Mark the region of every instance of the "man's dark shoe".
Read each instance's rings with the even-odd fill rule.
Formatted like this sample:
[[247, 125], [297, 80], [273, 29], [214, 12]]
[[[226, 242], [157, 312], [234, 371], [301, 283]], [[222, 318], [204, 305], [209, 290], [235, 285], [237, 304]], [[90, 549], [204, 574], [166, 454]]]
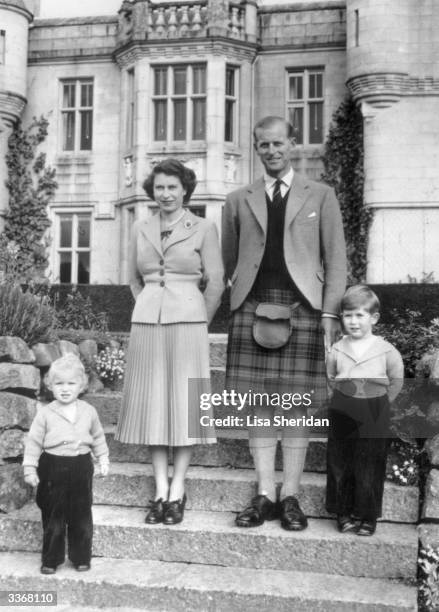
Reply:
[[308, 525], [307, 519], [300, 507], [298, 500], [293, 496], [288, 496], [280, 501], [280, 519], [282, 528], [291, 531], [297, 531], [304, 530]]
[[353, 532], [357, 530], [357, 526], [354, 520], [351, 516], [347, 515], [337, 515], [337, 526], [340, 533], [344, 533]]
[[263, 524], [265, 520], [273, 520], [279, 516], [278, 511], [278, 506], [277, 502], [273, 502], [265, 495], [256, 495], [251, 501], [250, 505], [237, 515], [235, 520], [235, 524], [240, 527], [255, 527]]
[[145, 518], [145, 523], [150, 524], [155, 524], [162, 523], [164, 518], [164, 514], [166, 510], [167, 506], [167, 502], [160, 498], [157, 500], [151, 501], [149, 506], [149, 510]]
[[363, 520], [360, 525], [357, 531], [357, 535], [364, 536], [371, 536], [375, 533], [376, 527], [376, 520]]

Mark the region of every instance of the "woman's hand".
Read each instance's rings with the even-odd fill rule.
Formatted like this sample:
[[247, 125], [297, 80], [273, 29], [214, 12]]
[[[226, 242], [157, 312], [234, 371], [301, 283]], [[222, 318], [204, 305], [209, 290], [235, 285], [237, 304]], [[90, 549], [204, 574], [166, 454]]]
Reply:
[[37, 474], [35, 473], [33, 474], [29, 474], [24, 477], [25, 482], [29, 485], [35, 488], [39, 483], [39, 479]]

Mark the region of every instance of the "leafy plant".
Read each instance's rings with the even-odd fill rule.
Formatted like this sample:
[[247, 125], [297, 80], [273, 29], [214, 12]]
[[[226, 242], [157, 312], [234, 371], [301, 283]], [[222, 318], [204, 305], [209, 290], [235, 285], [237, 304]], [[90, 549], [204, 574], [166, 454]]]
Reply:
[[418, 564], [420, 571], [420, 585], [419, 590], [421, 607], [419, 609], [426, 611], [433, 611], [439, 609], [439, 548], [434, 548], [429, 545], [427, 547], [419, 549]]
[[40, 342], [49, 342], [51, 339], [54, 320], [54, 313], [46, 298], [36, 296], [29, 292], [24, 293], [20, 287], [9, 283], [0, 284], [0, 336], [16, 336], [22, 339], [30, 346]]
[[364, 206], [363, 198], [364, 182], [363, 157], [363, 119], [360, 110], [351, 97], [347, 97], [334, 114], [325, 146], [325, 150], [323, 158], [324, 168], [323, 180], [334, 188], [340, 204], [345, 232], [349, 270], [348, 281], [351, 284], [363, 281], [365, 277], [367, 264], [367, 251], [369, 230], [372, 219], [372, 211]]
[[109, 347], [106, 347], [104, 350], [100, 351], [96, 358], [96, 371], [103, 382], [112, 383], [123, 379], [125, 368], [125, 354], [123, 350]]
[[71, 293], [67, 295], [65, 302], [60, 306], [57, 302], [56, 295], [54, 301], [58, 319], [58, 326], [66, 329], [85, 330], [94, 330], [102, 332], [108, 331], [107, 315], [103, 312], [95, 313], [90, 297], [84, 297], [77, 289], [73, 289]]
[[5, 158], [8, 171], [8, 177], [6, 184], [9, 191], [9, 208], [5, 217], [5, 237], [10, 241], [14, 241], [18, 247], [17, 258], [18, 272], [21, 276], [21, 280], [26, 281], [35, 276], [36, 268], [43, 268], [47, 266], [46, 246], [44, 236], [50, 224], [47, 213], [47, 205], [54, 195], [58, 185], [55, 179], [56, 170], [46, 165], [46, 154], [38, 151], [38, 147], [46, 138], [48, 131], [48, 121], [45, 117], [35, 118], [27, 129], [23, 129], [19, 121], [8, 140], [8, 151]]

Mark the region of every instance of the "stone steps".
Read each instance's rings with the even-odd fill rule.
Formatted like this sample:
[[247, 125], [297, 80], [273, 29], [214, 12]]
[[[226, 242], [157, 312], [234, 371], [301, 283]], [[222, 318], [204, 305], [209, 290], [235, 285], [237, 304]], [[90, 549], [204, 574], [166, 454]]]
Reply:
[[91, 572], [79, 574], [66, 564], [55, 575], [42, 577], [38, 573], [39, 555], [27, 553], [0, 553], [0, 565], [2, 569], [2, 589], [53, 590], [58, 593], [58, 611], [63, 612], [95, 612], [100, 609], [136, 612], [136, 608], [147, 612], [200, 612], [271, 612], [275, 610], [280, 612], [392, 612], [416, 611], [416, 588], [379, 579], [355, 578], [322, 573], [318, 575], [304, 571], [262, 570], [194, 564], [108, 558], [94, 558]]
[[[93, 510], [95, 528], [93, 550], [95, 556], [215, 565], [227, 567], [297, 571], [375, 578], [415, 578], [418, 541], [416, 528], [412, 525], [380, 523], [374, 536], [370, 538], [338, 533], [333, 520], [311, 519], [307, 530], [299, 532], [287, 532], [281, 528], [278, 521], [268, 522], [256, 529], [244, 529], [234, 526], [234, 513], [217, 512], [187, 511], [183, 523], [173, 526], [157, 525], [151, 526], [144, 523], [145, 511], [139, 508], [97, 505]], [[0, 550], [35, 552], [41, 549], [41, 533], [40, 514], [35, 504], [28, 504], [19, 510], [0, 517]]]
[[[218, 468], [205, 468], [191, 466], [188, 471], [187, 482], [188, 509], [206, 511], [241, 511], [256, 492], [255, 470]], [[152, 499], [155, 493], [152, 466], [143, 464], [127, 463], [112, 463], [110, 473], [105, 479], [95, 475], [94, 486], [94, 503], [99, 504], [145, 507], [148, 500]], [[404, 523], [415, 523], [418, 517], [419, 492], [417, 487], [402, 487], [386, 482], [383, 504], [383, 520]], [[314, 473], [305, 473], [302, 478], [299, 499], [303, 510], [308, 517], [328, 517], [325, 507], [325, 497], [326, 475]], [[282, 473], [277, 473], [278, 483], [282, 481]]]

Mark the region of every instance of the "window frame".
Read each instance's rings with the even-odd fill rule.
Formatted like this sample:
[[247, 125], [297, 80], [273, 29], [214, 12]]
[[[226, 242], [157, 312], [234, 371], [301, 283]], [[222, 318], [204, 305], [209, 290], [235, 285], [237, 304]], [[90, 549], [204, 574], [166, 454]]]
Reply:
[[[238, 65], [226, 64], [225, 69], [226, 70], [225, 77], [225, 95], [224, 118], [224, 142], [227, 144], [238, 144], [239, 124], [239, 76], [240, 74]], [[232, 105], [232, 126], [231, 130], [232, 134], [231, 140], [227, 138], [227, 104], [229, 101]], [[234, 93], [230, 95], [227, 91], [227, 70], [233, 70], [233, 79]]]
[[[89, 269], [88, 273], [89, 277], [88, 283], [80, 283], [83, 284], [91, 284], [92, 259], [91, 261], [93, 234], [93, 215], [91, 209], [73, 209], [68, 208], [64, 209], [58, 209], [53, 211], [55, 232], [54, 249], [54, 258], [55, 278], [58, 279], [59, 284], [79, 284], [79, 253], [89, 253]], [[88, 217], [89, 223], [89, 240], [88, 247], [80, 247], [78, 243], [78, 217]], [[71, 247], [61, 247], [61, 221], [63, 216], [68, 216], [72, 217], [71, 243]], [[71, 266], [70, 281], [61, 281], [61, 253], [72, 253]]]
[[[194, 143], [205, 143], [207, 135], [207, 62], [155, 64], [151, 66], [152, 74], [152, 93], [151, 97], [152, 107], [152, 118], [151, 141], [155, 144], [164, 144], [168, 146], [188, 145]], [[175, 138], [176, 125], [175, 118], [175, 102], [186, 102], [184, 127], [185, 133], [184, 138]], [[194, 132], [196, 124], [194, 120], [194, 110], [196, 101], [204, 101], [204, 133], [202, 138], [196, 138]], [[159, 101], [164, 103], [165, 113], [165, 138], [158, 138], [157, 111]], [[186, 69], [184, 93], [176, 93], [174, 72], [176, 70]], [[204, 89], [201, 93], [195, 91], [195, 70], [200, 68], [204, 69], [203, 81]], [[166, 77], [164, 81], [166, 88], [165, 93], [155, 91], [157, 87], [156, 75], [159, 70], [166, 71]]]
[[[324, 144], [325, 134], [325, 71], [324, 66], [312, 66], [301, 68], [287, 68], [286, 73], [286, 119], [292, 123], [290, 117], [290, 111], [294, 109], [302, 109], [303, 142], [296, 141], [296, 146], [315, 147], [319, 147]], [[310, 117], [311, 109], [312, 104], [321, 105], [321, 138], [319, 142], [311, 142]], [[302, 98], [290, 98], [290, 79], [295, 76], [302, 78]], [[310, 97], [310, 75], [321, 75], [321, 96]]]
[[5, 65], [6, 61], [6, 30], [2, 29], [0, 29], [0, 65]]
[[[60, 147], [62, 154], [85, 154], [93, 152], [94, 128], [95, 90], [95, 82], [94, 77], [75, 77], [73, 78], [63, 78], [59, 80], [60, 84], [60, 101], [59, 105], [60, 113]], [[91, 120], [90, 135], [90, 146], [82, 149], [82, 138], [83, 116], [86, 113], [90, 113]], [[71, 137], [73, 144], [72, 149], [65, 146], [68, 136], [65, 131], [69, 130], [64, 118], [67, 114], [73, 115], [73, 133]], [[65, 105], [65, 85], [74, 85], [74, 102], [73, 106]], [[91, 85], [91, 104], [82, 105], [82, 94], [84, 85]]]
[[125, 135], [125, 146], [127, 150], [131, 150], [135, 145], [135, 127], [136, 105], [136, 92], [135, 81], [136, 75], [135, 68], [133, 66], [127, 70], [127, 107], [126, 112]]

